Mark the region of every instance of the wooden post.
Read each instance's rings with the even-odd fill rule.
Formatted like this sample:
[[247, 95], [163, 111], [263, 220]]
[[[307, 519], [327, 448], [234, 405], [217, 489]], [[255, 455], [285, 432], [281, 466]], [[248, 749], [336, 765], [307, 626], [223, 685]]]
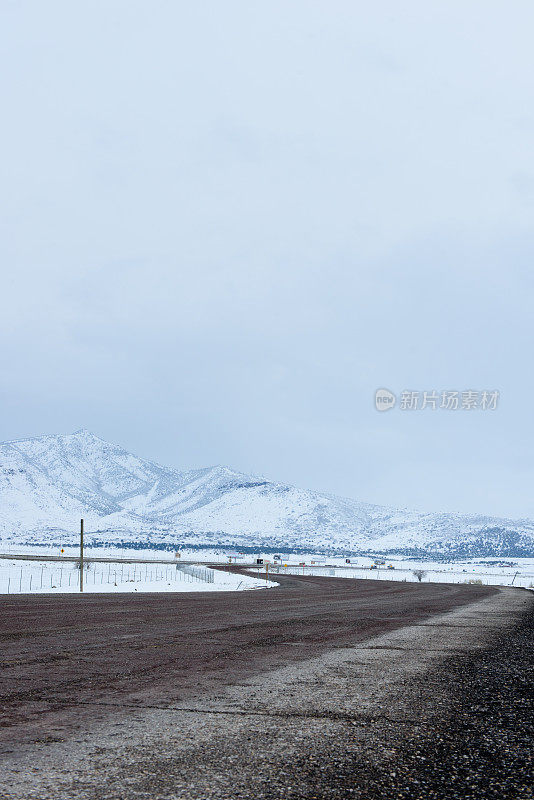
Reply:
[[85, 520], [81, 519], [80, 530], [80, 592], [83, 592], [83, 580], [84, 560], [83, 545], [84, 525], [84, 521]]

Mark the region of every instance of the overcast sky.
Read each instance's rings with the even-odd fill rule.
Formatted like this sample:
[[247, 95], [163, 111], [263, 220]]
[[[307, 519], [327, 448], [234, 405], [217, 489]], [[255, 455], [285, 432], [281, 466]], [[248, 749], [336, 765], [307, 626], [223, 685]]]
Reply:
[[[475, 0], [358, 2], [354, 0], [200, 0], [2, 1], [0, 30], [1, 143], [0, 176], [1, 350], [0, 440], [85, 428], [142, 456], [184, 469], [221, 463], [283, 481], [379, 503], [433, 510], [477, 511], [513, 517], [534, 515], [533, 417], [534, 195], [534, 7], [531, 0]], [[497, 410], [374, 410], [374, 391], [381, 386], [393, 391], [500, 390]]]

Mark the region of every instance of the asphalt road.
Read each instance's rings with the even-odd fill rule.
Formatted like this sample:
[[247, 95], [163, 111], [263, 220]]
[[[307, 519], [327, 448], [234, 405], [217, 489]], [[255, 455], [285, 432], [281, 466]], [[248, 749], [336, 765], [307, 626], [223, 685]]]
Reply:
[[239, 593], [55, 596], [5, 596], [0, 599], [0, 711], [0, 797], [4, 800], [334, 800], [350, 798], [360, 800], [522, 800], [532, 797], [532, 614], [534, 598], [528, 591], [464, 585], [422, 584], [279, 575], [280, 588]]
[[[180, 564], [187, 564], [196, 565], [203, 563], [207, 566], [219, 566], [220, 562], [199, 562], [199, 560], [185, 560], [171, 559], [169, 556], [160, 558], [154, 557], [149, 558], [137, 557], [133, 554], [118, 556], [104, 556], [84, 555], [84, 562], [89, 563], [162, 564], [169, 566]], [[79, 561], [79, 555], [22, 554], [18, 553], [0, 553], [0, 560], [39, 561], [62, 563], [74, 563]], [[254, 566], [254, 562], [250, 562], [249, 566]]]
[[3, 596], [0, 600], [1, 681], [0, 688], [0, 744], [26, 742], [45, 734], [51, 717], [56, 731], [67, 733], [73, 727], [72, 715], [61, 716], [74, 707], [78, 708], [76, 724], [89, 718], [91, 704], [117, 704], [162, 705], [219, 690], [227, 684], [294, 662], [311, 658], [331, 649], [347, 646], [495, 593], [495, 589], [475, 586], [366, 581], [305, 576], [278, 576], [281, 587], [247, 592], [121, 595], [33, 595]]

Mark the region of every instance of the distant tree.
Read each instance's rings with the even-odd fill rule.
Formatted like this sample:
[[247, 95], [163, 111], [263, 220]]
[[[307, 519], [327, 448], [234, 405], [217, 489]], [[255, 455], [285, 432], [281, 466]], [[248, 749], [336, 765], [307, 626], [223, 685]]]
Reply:
[[417, 570], [413, 570], [413, 575], [417, 578], [420, 583], [427, 573], [425, 570], [421, 569], [415, 569]]

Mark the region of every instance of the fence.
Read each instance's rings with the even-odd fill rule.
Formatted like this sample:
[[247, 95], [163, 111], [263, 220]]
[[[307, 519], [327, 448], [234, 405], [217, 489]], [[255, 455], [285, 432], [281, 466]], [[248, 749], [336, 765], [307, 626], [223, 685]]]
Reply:
[[[214, 583], [214, 570], [186, 565], [177, 565], [161, 566], [149, 564], [97, 564], [88, 562], [84, 570], [84, 591], [111, 591], [116, 588], [131, 589], [131, 584], [141, 584], [145, 586], [155, 584], [154, 591], [158, 590], [157, 584], [173, 584], [199, 582]], [[0, 566], [0, 594], [67, 592], [79, 591], [80, 575], [79, 566], [71, 563], [67, 564], [28, 562], [17, 561]]]
[[186, 575], [188, 575], [206, 583], [214, 583], [214, 570], [212, 569], [198, 566], [182, 564], [177, 564], [176, 567], [177, 572], [181, 572]]
[[[517, 587], [532, 588], [534, 584], [534, 575], [531, 570], [527, 572], [512, 568], [504, 568], [500, 571], [495, 571], [490, 567], [485, 569], [480, 565], [475, 568], [464, 569], [450, 564], [441, 568], [436, 565], [428, 566], [401, 564], [397, 563], [394, 569], [389, 569], [384, 565], [373, 568], [366, 566], [334, 567], [306, 565], [269, 565], [268, 573], [294, 574], [299, 575], [307, 574], [332, 577], [405, 581], [418, 581], [416, 573], [420, 568], [424, 574], [422, 578], [425, 582], [464, 583], [475, 581], [480, 582], [485, 585], [499, 585], [503, 586], [512, 585]], [[255, 570], [263, 570], [257, 574], [265, 575], [265, 567], [260, 567]]]

